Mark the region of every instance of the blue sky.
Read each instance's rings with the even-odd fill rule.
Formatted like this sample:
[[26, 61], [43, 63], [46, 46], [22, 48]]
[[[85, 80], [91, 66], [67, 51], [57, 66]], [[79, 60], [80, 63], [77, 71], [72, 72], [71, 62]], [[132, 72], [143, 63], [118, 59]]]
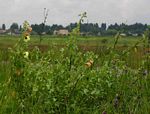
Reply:
[[118, 23], [126, 22], [128, 24], [132, 24], [136, 22], [138, 22], [150, 24], [150, 10], [149, 8], [150, 0], [0, 0], [0, 26], [3, 22], [4, 23], [8, 26], [13, 22], [17, 22], [20, 24], [22, 24], [24, 20], [28, 20], [31, 23], [41, 23], [43, 20], [43, 16], [44, 8], [45, 8], [49, 9], [49, 13], [47, 21], [47, 24], [51, 25], [56, 23], [59, 24], [66, 25], [70, 23], [71, 22], [76, 22], [78, 19], [78, 14], [85, 11], [87, 12], [88, 19], [84, 20], [86, 21], [95, 23], [96, 22], [100, 24], [100, 23], [105, 22], [109, 24], [117, 22]]

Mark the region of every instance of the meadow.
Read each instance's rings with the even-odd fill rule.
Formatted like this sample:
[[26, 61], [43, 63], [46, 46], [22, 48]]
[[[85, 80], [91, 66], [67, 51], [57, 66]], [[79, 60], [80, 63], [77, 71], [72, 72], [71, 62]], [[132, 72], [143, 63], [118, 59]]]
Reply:
[[[102, 56], [102, 54], [107, 52], [107, 48], [111, 48], [114, 44], [115, 40], [114, 41], [114, 36], [104, 36], [106, 37], [98, 36], [100, 37], [88, 36], [89, 37], [78, 36], [77, 40], [76, 38], [77, 46], [78, 46], [80, 51], [84, 52], [89, 51], [91, 51], [99, 55], [100, 56]], [[62, 48], [66, 46], [67, 42], [68, 42], [69, 36], [54, 36], [46, 35], [42, 36], [42, 42], [40, 42], [40, 36], [36, 35], [32, 35], [32, 38], [28, 44], [29, 44], [29, 48], [32, 50], [34, 47], [38, 47], [42, 52], [47, 52], [50, 48], [58, 51]], [[145, 52], [149, 50], [148, 48], [144, 48], [143, 46], [143, 42], [140, 42], [136, 47], [137, 52], [135, 52], [135, 48], [129, 51], [131, 51], [131, 55], [128, 56], [128, 63], [132, 66], [136, 68], [140, 65], [142, 57], [144, 53]], [[142, 36], [136, 37], [131, 37], [127, 36], [125, 37], [120, 37], [120, 38], [117, 43], [117, 47], [116, 50], [121, 51], [125, 50], [131, 47], [135, 47], [133, 46], [142, 39]], [[15, 45], [22, 36], [21, 35], [15, 36], [8, 35], [4, 36], [0, 36], [0, 48], [2, 53], [3, 53], [7, 52], [6, 51], [9, 47], [13, 47], [13, 45]], [[4, 52], [3, 51], [4, 49]]]
[[[112, 46], [114, 43], [114, 36], [108, 36], [104, 37], [100, 36], [99, 37], [95, 36], [96, 37], [92, 36], [86, 36], [88, 37], [79, 36], [77, 40], [78, 45], [89, 46], [104, 46], [102, 45]], [[42, 41], [43, 42], [39, 43], [40, 36], [36, 35], [33, 35], [31, 40], [30, 43], [32, 45], [39, 45], [37, 44], [45, 45], [50, 46], [48, 45], [54, 44], [61, 45], [65, 45], [65, 44], [68, 40], [69, 36], [56, 36], [46, 35], [42, 36]], [[5, 46], [13, 45], [20, 39], [21, 35], [16, 36], [10, 35], [1, 35], [0, 38], [0, 48], [7, 47]], [[118, 41], [118, 45], [123, 46], [131, 46], [133, 45], [141, 39], [141, 37], [133, 37], [125, 36], [127, 37], [123, 37]]]
[[149, 47], [147, 37], [121, 37], [119, 33], [115, 36], [111, 37], [82, 37], [78, 35], [79, 31], [80, 25], [72, 31], [71, 35], [67, 37], [42, 36], [42, 41], [39, 43], [39, 36], [30, 36], [28, 28], [30, 27], [27, 21], [24, 25], [24, 30], [22, 36], [0, 36], [0, 78], [0, 114], [150, 114], [150, 77], [149, 73], [150, 67], [150, 62]]

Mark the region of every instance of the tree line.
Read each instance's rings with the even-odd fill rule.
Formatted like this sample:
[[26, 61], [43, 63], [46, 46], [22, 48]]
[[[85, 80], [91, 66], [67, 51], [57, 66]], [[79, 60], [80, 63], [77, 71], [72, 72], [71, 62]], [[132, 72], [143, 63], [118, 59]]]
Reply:
[[[85, 24], [81, 24], [81, 26], [80, 31], [82, 35], [96, 36], [100, 36], [115, 35], [119, 30], [122, 34], [123, 33], [127, 35], [131, 35], [135, 34], [137, 35], [141, 35], [145, 32], [144, 31], [150, 28], [147, 24], [137, 23], [129, 25], [123, 23], [121, 24], [116, 24], [118, 23], [108, 25], [105, 23], [100, 24], [100, 25], [97, 23], [83, 23]], [[45, 34], [52, 35], [55, 30], [66, 29], [70, 32], [73, 29], [77, 26], [77, 23], [70, 23], [70, 24], [66, 26], [56, 24], [50, 25], [52, 26], [48, 25], [44, 25], [43, 23], [39, 24], [32, 24], [31, 26], [33, 30], [33, 33], [31, 34], [39, 34], [39, 35], [43, 33]], [[21, 31], [22, 27], [20, 26], [16, 23], [12, 23], [12, 24], [9, 29], [13, 31], [17, 29], [17, 30]], [[5, 30], [6, 28], [5, 24], [2, 24], [2, 29]]]

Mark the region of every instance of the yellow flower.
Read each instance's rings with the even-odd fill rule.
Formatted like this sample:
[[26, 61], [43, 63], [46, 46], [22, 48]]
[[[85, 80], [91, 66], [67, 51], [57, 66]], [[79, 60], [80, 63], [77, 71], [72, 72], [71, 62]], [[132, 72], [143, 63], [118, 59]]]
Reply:
[[24, 58], [28, 59], [29, 53], [30, 52], [24, 52], [23, 54]]
[[24, 42], [28, 42], [30, 40], [30, 36], [28, 35], [24, 37]]

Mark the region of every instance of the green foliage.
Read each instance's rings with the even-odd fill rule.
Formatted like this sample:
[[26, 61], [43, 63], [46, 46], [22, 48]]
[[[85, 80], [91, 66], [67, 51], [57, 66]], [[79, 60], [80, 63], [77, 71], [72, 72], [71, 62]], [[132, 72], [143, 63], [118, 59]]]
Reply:
[[[120, 38], [120, 32], [116, 36], [114, 45], [110, 48], [106, 48], [107, 54], [102, 58], [94, 53], [89, 51], [84, 53], [79, 51], [77, 44], [77, 37], [79, 36], [80, 32], [81, 23], [84, 19], [86, 17], [86, 13], [84, 13], [79, 15], [81, 16], [76, 28], [74, 28], [66, 44], [66, 47], [62, 48], [57, 51], [53, 49], [58, 47], [50, 48], [47, 53], [42, 53], [36, 46], [33, 50], [29, 50], [28, 43], [24, 41], [24, 34], [17, 44], [11, 49], [9, 49], [10, 57], [7, 59], [10, 63], [10, 74], [6, 78], [0, 85], [0, 113], [5, 114], [60, 114], [98, 114], [104, 112], [117, 114], [122, 114], [133, 113], [138, 114], [149, 113], [150, 103], [150, 98], [149, 100], [150, 92], [149, 90], [150, 86], [149, 82], [150, 78], [148, 72], [149, 68], [145, 67], [146, 59], [142, 60], [143, 64], [137, 69], [129, 68], [125, 58], [131, 53], [132, 48], [136, 48], [137, 44], [129, 49], [119, 53], [116, 49], [116, 46]], [[29, 24], [26, 22], [23, 33], [27, 32]]]
[[106, 33], [103, 33], [109, 35], [113, 35], [117, 34], [117, 30], [115, 29], [108, 29]]
[[6, 29], [6, 25], [4, 24], [2, 24], [2, 29], [5, 30]]
[[19, 27], [17, 23], [12, 23], [12, 25], [10, 27], [11, 30], [19, 29]]
[[107, 39], [103, 39], [102, 38], [101, 43], [104, 44], [108, 43], [108, 40]]

